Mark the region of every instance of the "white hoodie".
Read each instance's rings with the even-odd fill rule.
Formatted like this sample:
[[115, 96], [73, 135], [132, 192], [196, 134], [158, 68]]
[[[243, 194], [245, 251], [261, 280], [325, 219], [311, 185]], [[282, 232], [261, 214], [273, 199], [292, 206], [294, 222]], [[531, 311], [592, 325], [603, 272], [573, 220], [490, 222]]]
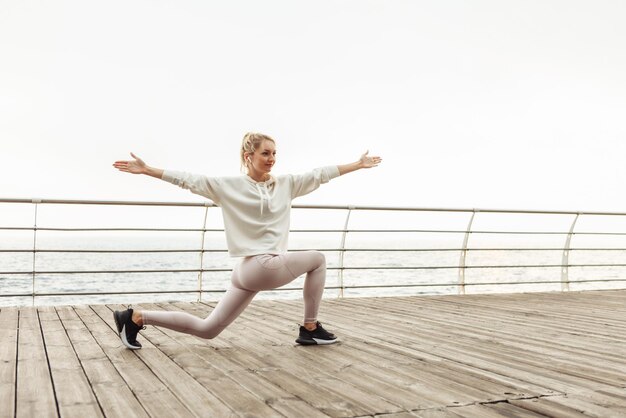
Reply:
[[257, 182], [246, 175], [235, 177], [211, 177], [176, 171], [165, 170], [161, 179], [197, 194], [209, 198], [222, 209], [229, 254], [234, 257], [241, 257], [262, 254], [281, 254], [287, 252], [291, 203], [292, 199], [305, 195], [317, 189], [321, 185], [340, 175], [337, 166], [326, 166], [301, 175], [285, 175], [271, 178], [265, 182]]

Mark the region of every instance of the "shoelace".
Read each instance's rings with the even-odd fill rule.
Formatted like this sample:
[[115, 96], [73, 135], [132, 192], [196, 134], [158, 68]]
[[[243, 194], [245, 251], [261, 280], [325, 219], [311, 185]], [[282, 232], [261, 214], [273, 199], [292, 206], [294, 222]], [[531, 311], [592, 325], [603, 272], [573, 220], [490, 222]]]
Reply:
[[321, 323], [318, 321], [316, 325], [317, 325], [317, 328], [312, 332], [318, 332], [323, 335], [329, 338], [331, 338], [335, 337], [334, 334], [331, 333], [324, 329]]

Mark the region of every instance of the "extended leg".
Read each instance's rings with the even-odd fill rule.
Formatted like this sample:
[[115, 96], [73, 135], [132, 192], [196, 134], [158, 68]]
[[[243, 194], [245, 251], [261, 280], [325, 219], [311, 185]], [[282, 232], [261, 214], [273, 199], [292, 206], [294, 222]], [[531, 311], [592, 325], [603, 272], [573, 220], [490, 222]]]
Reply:
[[185, 312], [153, 311], [141, 311], [143, 324], [159, 326], [209, 339], [216, 337], [220, 333], [242, 313], [252, 300], [257, 292], [241, 289], [231, 286], [208, 317], [202, 319]]

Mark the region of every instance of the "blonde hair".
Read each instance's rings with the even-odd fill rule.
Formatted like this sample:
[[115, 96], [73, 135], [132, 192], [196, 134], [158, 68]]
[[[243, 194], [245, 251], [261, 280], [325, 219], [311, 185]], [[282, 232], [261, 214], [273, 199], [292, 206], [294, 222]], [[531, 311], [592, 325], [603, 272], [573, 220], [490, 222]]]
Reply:
[[246, 172], [247, 165], [244, 154], [247, 153], [251, 154], [255, 152], [261, 145], [265, 140], [271, 141], [275, 144], [275, 140], [266, 135], [259, 133], [249, 132], [244, 135], [240, 151], [241, 167], [242, 172]]

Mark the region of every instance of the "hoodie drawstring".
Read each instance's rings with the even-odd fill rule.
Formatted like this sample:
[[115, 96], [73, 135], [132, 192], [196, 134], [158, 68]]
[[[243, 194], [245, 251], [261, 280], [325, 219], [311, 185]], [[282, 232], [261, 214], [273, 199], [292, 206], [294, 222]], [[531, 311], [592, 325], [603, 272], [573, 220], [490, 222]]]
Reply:
[[264, 183], [264, 187], [261, 187], [259, 183], [256, 183], [257, 190], [259, 194], [260, 198], [260, 213], [261, 217], [263, 215], [264, 207], [264, 201], [266, 198], [268, 203], [268, 207], [269, 209], [270, 199], [271, 199], [266, 185]]

